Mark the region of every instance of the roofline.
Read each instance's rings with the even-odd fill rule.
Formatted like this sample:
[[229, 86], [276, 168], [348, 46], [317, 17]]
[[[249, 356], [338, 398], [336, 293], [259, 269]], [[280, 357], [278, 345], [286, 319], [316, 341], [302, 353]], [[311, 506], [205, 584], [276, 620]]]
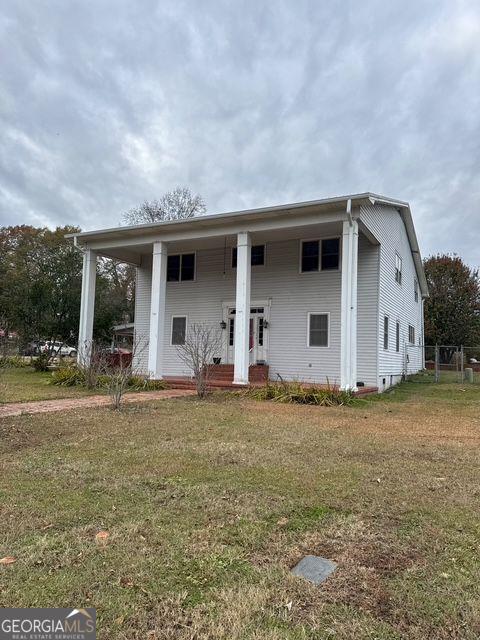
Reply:
[[237, 217], [246, 217], [266, 213], [285, 212], [291, 210], [310, 207], [340, 204], [349, 200], [353, 202], [366, 201], [372, 198], [394, 206], [409, 207], [408, 203], [400, 200], [368, 192], [362, 193], [308, 201], [263, 207], [251, 209], [197, 216], [183, 219], [133, 225], [120, 226], [76, 233], [66, 235], [67, 238], [88, 238], [94, 236], [120, 232], [123, 235], [130, 235], [130, 231], [146, 231], [173, 227], [180, 225], [198, 224], [226, 220]]

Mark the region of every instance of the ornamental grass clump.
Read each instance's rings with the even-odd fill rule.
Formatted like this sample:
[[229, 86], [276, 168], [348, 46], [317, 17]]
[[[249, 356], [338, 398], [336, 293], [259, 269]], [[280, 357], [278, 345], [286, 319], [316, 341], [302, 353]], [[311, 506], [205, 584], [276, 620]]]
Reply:
[[328, 385], [325, 387], [320, 387], [303, 384], [299, 382], [288, 382], [282, 381], [277, 383], [269, 382], [264, 386], [256, 388], [251, 388], [246, 391], [246, 395], [255, 399], [262, 400], [270, 400], [275, 402], [324, 406], [340, 406], [352, 404], [354, 397], [352, 393], [348, 391], [344, 391], [335, 386]]

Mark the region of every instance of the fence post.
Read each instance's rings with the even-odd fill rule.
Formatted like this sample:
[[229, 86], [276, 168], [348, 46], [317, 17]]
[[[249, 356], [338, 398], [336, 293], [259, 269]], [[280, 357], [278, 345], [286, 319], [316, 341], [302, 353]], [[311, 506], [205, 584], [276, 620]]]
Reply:
[[437, 344], [435, 346], [435, 382], [438, 383], [439, 381], [439, 348]]
[[460, 355], [461, 361], [461, 382], [463, 385], [464, 379], [464, 347], [465, 346], [461, 345]]

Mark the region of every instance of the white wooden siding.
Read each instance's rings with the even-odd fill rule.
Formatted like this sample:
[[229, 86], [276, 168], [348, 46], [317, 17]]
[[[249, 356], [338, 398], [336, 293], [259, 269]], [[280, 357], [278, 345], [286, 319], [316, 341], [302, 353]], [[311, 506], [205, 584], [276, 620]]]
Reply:
[[380, 246], [371, 244], [363, 235], [359, 233], [358, 262], [357, 311], [357, 381], [361, 381], [368, 385], [377, 386], [377, 332], [379, 277], [379, 268]]
[[[252, 266], [251, 300], [271, 300], [269, 327], [266, 332], [268, 341], [268, 360], [271, 378], [275, 379], [278, 374], [285, 378], [338, 384], [340, 380], [340, 329], [341, 271], [328, 271], [303, 274], [299, 272], [300, 240], [288, 241], [266, 243], [266, 266]], [[192, 282], [168, 282], [167, 287], [166, 314], [164, 344], [165, 362], [165, 375], [191, 375], [179, 358], [175, 347], [170, 346], [171, 315], [187, 315], [189, 323], [219, 324], [222, 319], [222, 303], [235, 300], [235, 269], [231, 269], [231, 249], [227, 247], [225, 275], [223, 247], [218, 249], [197, 251], [196, 280]], [[375, 300], [378, 247], [373, 247], [361, 236], [359, 251], [359, 350], [361, 357], [358, 378], [371, 385], [376, 381], [376, 365], [375, 336], [372, 330], [372, 305]], [[148, 335], [151, 278], [147, 258], [137, 273], [135, 332], [138, 337]], [[307, 334], [307, 316], [309, 312], [330, 313], [329, 346], [325, 348], [308, 347]], [[145, 354], [138, 366], [146, 372]]]
[[[377, 326], [378, 376], [379, 389], [385, 388], [399, 381], [405, 368], [406, 348], [408, 341], [408, 324], [415, 327], [416, 348], [408, 348], [409, 361], [408, 372], [413, 373], [422, 368], [422, 349], [419, 344], [423, 344], [422, 325], [422, 306], [420, 294], [417, 303], [414, 297], [414, 280], [417, 276], [405, 226], [400, 214], [394, 207], [381, 205], [361, 206], [360, 217], [380, 242], [379, 252], [380, 256], [379, 271], [379, 294]], [[383, 349], [383, 322], [386, 314], [389, 318], [389, 350]], [[396, 252], [402, 259], [402, 283], [398, 284], [395, 279], [395, 258]], [[395, 334], [397, 319], [400, 323], [400, 351], [396, 353]]]

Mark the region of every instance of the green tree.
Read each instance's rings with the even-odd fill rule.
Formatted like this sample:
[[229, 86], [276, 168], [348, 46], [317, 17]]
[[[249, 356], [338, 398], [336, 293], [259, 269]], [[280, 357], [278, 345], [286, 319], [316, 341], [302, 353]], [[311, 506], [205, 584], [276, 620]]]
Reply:
[[[0, 227], [0, 315], [3, 329], [17, 331], [23, 343], [40, 339], [57, 339], [76, 343], [78, 335], [82, 272], [82, 254], [65, 235], [80, 230], [74, 227], [58, 227], [54, 230], [25, 226]], [[99, 261], [98, 268], [94, 334], [97, 339], [108, 340], [111, 336], [112, 325], [123, 320], [125, 314], [133, 315], [134, 293], [134, 268], [105, 259]]]
[[423, 261], [429, 290], [429, 297], [425, 301], [425, 334], [426, 344], [475, 346], [480, 344], [480, 282], [478, 269], [469, 268], [458, 255], [434, 255]]

